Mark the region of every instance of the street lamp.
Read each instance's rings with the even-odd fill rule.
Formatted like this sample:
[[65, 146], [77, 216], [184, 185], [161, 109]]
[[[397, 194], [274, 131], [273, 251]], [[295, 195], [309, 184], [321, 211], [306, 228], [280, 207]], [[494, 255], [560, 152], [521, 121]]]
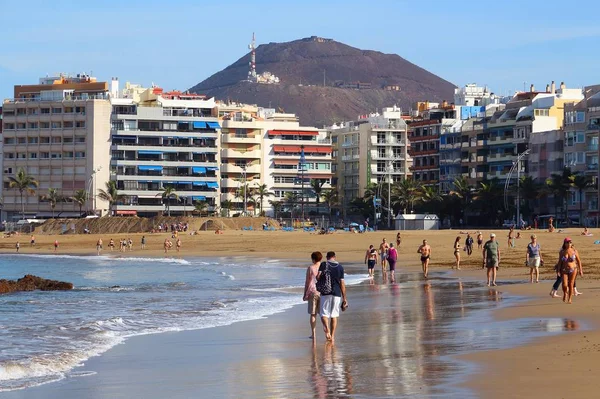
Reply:
[[305, 161], [304, 145], [301, 145], [301, 152], [299, 165], [301, 176], [301, 214], [302, 220], [303, 222], [305, 218], [304, 215], [304, 175], [306, 160]]
[[102, 169], [101, 165], [93, 170], [90, 176], [88, 184], [88, 214], [90, 214], [91, 213], [89, 209], [90, 205], [90, 193], [92, 196], [92, 209], [95, 216], [96, 214], [96, 182], [95, 175]]
[[246, 164], [244, 164], [240, 167], [242, 168], [243, 187], [243, 216], [247, 216], [247, 179], [246, 168]]

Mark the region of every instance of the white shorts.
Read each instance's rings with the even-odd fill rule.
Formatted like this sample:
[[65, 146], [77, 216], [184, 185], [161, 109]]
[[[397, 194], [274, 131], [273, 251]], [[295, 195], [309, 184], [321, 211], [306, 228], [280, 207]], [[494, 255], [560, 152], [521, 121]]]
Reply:
[[530, 268], [537, 268], [539, 267], [541, 262], [541, 258], [539, 257], [535, 257], [531, 258], [530, 256], [529, 260], [528, 265]]
[[320, 317], [335, 318], [339, 317], [340, 310], [342, 299], [341, 297], [330, 295], [321, 295], [320, 312]]

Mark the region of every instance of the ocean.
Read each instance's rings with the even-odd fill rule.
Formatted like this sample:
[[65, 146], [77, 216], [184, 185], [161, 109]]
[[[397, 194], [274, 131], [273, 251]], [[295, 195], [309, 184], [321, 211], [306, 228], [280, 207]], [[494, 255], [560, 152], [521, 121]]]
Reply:
[[[18, 279], [30, 273], [44, 278], [73, 282], [75, 290], [46, 292], [39, 291], [14, 293], [0, 296], [0, 392], [21, 389], [80, 375], [75, 369], [91, 357], [100, 355], [130, 337], [147, 334], [209, 328], [260, 318], [283, 311], [302, 302], [301, 295], [291, 290], [303, 287], [305, 270], [290, 266], [289, 261], [240, 258], [161, 258], [14, 254], [0, 256], [1, 279]], [[355, 284], [365, 279], [366, 273], [346, 276], [346, 284]]]

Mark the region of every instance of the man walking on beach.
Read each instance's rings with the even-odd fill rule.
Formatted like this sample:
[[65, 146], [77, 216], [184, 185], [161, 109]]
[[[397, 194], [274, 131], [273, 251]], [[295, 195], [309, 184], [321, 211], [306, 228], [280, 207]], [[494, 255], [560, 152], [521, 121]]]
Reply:
[[418, 248], [417, 253], [421, 254], [420, 260], [421, 260], [424, 277], [427, 278], [428, 276], [428, 267], [430, 259], [431, 252], [431, 248], [428, 244], [427, 240], [423, 240], [423, 244]]
[[389, 248], [389, 244], [387, 243], [386, 238], [383, 238], [383, 240], [379, 247], [382, 270], [382, 271], [385, 275], [386, 271], [385, 261], [386, 263], [386, 261]]
[[334, 342], [335, 338], [335, 333], [337, 325], [340, 309], [344, 310], [348, 307], [346, 296], [346, 289], [344, 281], [344, 268], [337, 262], [335, 252], [329, 251], [326, 256], [327, 261], [320, 264], [317, 280], [318, 281], [322, 278], [326, 280], [329, 276], [331, 283], [331, 288], [329, 292], [325, 292], [321, 291], [321, 305], [320, 314], [326, 338], [329, 341]]
[[378, 255], [376, 250], [373, 245], [370, 245], [368, 250], [366, 251], [365, 258], [365, 264], [367, 264], [368, 268], [369, 277], [371, 278], [374, 277], [374, 268], [377, 262]]
[[487, 268], [487, 286], [497, 286], [496, 282], [497, 270], [499, 266], [500, 258], [500, 244], [496, 239], [496, 235], [492, 233], [489, 240], [484, 244], [483, 251], [483, 268]]

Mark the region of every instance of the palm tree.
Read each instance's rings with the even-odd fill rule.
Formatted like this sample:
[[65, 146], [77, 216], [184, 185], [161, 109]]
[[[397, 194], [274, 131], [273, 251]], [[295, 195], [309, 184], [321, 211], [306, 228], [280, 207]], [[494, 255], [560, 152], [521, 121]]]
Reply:
[[565, 217], [565, 221], [567, 218], [567, 207], [565, 206], [565, 202], [568, 193], [571, 186], [571, 178], [572, 174], [570, 168], [567, 167], [563, 169], [561, 174], [553, 173], [551, 177], [546, 180], [546, 184], [551, 192], [554, 196], [555, 200], [555, 212], [558, 213], [558, 204], [564, 207]]
[[329, 212], [329, 216], [331, 219], [331, 216], [332, 208], [339, 204], [339, 194], [337, 189], [335, 188], [330, 188], [332, 189], [325, 190], [322, 194], [323, 201], [327, 204]]
[[225, 200], [221, 202], [221, 208], [225, 210], [226, 210], [226, 216], [229, 217], [230, 217], [230, 211], [233, 205], [233, 202], [230, 200]]
[[571, 186], [577, 189], [579, 194], [580, 212], [580, 217], [579, 221], [580, 225], [583, 224], [583, 191], [593, 185], [592, 181], [589, 176], [586, 176], [579, 173], [575, 173], [575, 174], [571, 176]]
[[449, 192], [450, 195], [459, 198], [461, 201], [461, 207], [463, 211], [464, 221], [465, 225], [469, 224], [467, 223], [468, 216], [467, 209], [469, 208], [469, 204], [473, 196], [473, 187], [469, 185], [467, 179], [463, 176], [462, 176], [455, 179], [453, 183], [455, 188]]
[[405, 214], [409, 208], [412, 212], [414, 209], [414, 204], [421, 199], [421, 187], [420, 183], [412, 179], [404, 179], [397, 183], [393, 186], [392, 205], [398, 204]]
[[58, 190], [54, 188], [49, 188], [48, 190], [48, 194], [44, 195], [42, 198], [43, 200], [48, 202], [50, 205], [52, 212], [52, 217], [54, 220], [54, 214], [55, 208], [58, 202], [60, 202], [64, 201], [64, 197], [63, 196], [59, 194]]
[[296, 192], [286, 192], [284, 197], [284, 201], [286, 204], [291, 213], [293, 213], [293, 209], [295, 208], [297, 203], [299, 202], [300, 198], [299, 194]]
[[205, 201], [195, 201], [194, 204], [194, 208], [193, 212], [198, 214], [201, 215], [208, 209], [208, 203]]
[[322, 188], [326, 181], [325, 179], [311, 179], [310, 181], [310, 185], [312, 190], [315, 194], [316, 195], [316, 199], [317, 215], [319, 212], [319, 208], [322, 192]]
[[74, 196], [73, 196], [69, 198], [74, 202], [78, 204], [80, 211], [80, 217], [82, 212], [82, 207], [84, 206], [87, 201], [88, 194], [86, 190], [82, 189], [76, 191]]
[[263, 213], [263, 202], [265, 197], [269, 197], [274, 195], [273, 193], [269, 191], [268, 187], [266, 184], [262, 184], [255, 188], [254, 192], [257, 197], [258, 197], [258, 201], [260, 209], [260, 216], [264, 216]]
[[38, 187], [38, 183], [33, 176], [27, 174], [23, 168], [19, 168], [15, 177], [9, 177], [9, 188], [15, 188], [19, 191], [20, 195], [20, 199], [22, 210], [22, 219], [24, 219], [24, 210], [23, 193], [25, 192], [28, 194], [34, 194], [36, 190], [34, 189]]
[[126, 196], [118, 193], [116, 182], [111, 180], [106, 183], [106, 190], [100, 189], [98, 191], [98, 198], [105, 201], [109, 202], [109, 208], [111, 212], [114, 216], [114, 211], [113, 207], [117, 202], [122, 201]]
[[[248, 201], [251, 194], [250, 191], [251, 191], [248, 184], [244, 184], [246, 185], [242, 185], [236, 190], [235, 197], [236, 199], [240, 199], [242, 203], [242, 210], [245, 210], [248, 204]], [[246, 199], [246, 204], [244, 204], [244, 199]]]
[[503, 188], [499, 185], [497, 177], [489, 181], [480, 182], [480, 186], [473, 197], [473, 199], [479, 203], [482, 209], [487, 214], [489, 218], [488, 220], [492, 223], [494, 222], [497, 216], [498, 205], [503, 194]]
[[175, 191], [174, 187], [169, 185], [167, 185], [166, 187], [165, 185], [163, 192], [156, 195], [157, 196], [161, 196], [162, 200], [166, 207], [167, 214], [170, 218], [170, 205], [171, 199], [175, 199], [175, 200], [179, 201], [179, 196]]
[[279, 213], [280, 213], [282, 206], [283, 205], [281, 201], [275, 200], [269, 200], [269, 204], [272, 206], [274, 213], [274, 217], [277, 218], [278, 214]]
[[534, 207], [533, 202], [537, 199], [541, 198], [542, 194], [542, 185], [540, 184], [530, 176], [522, 176], [520, 180], [519, 189], [521, 198], [525, 200], [525, 204], [523, 212], [526, 216], [527, 219], [529, 219], [533, 211]]
[[423, 186], [421, 189], [420, 202], [423, 203], [425, 209], [429, 212], [434, 212], [438, 208], [439, 204], [442, 200], [442, 197], [439, 192], [437, 188], [433, 186]]

